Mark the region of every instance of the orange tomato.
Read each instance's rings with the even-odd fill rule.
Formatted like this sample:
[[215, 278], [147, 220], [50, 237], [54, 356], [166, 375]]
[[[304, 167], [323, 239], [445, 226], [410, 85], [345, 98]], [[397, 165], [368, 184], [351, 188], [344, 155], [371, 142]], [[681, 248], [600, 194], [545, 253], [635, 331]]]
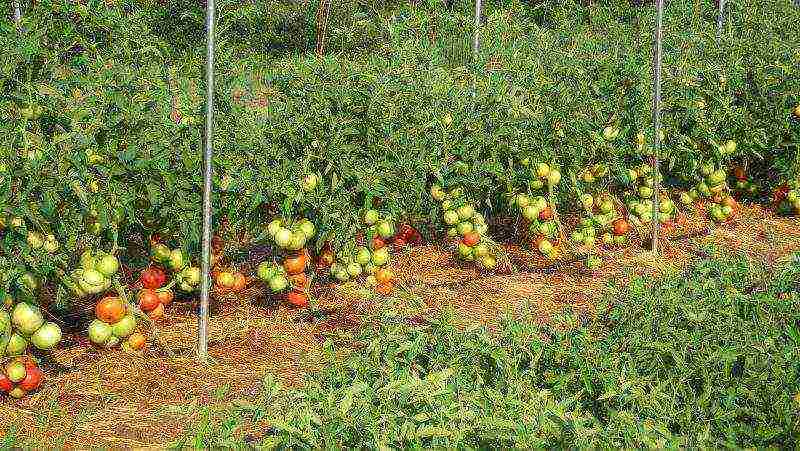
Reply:
[[172, 290], [168, 289], [167, 290], [161, 291], [156, 291], [157, 296], [161, 304], [165, 306], [169, 305], [174, 299], [174, 293]]
[[310, 286], [310, 280], [304, 272], [299, 274], [295, 274], [287, 276], [290, 284], [295, 290], [303, 291], [307, 290]]
[[146, 339], [144, 335], [140, 333], [134, 333], [128, 337], [128, 344], [131, 348], [135, 350], [139, 350], [143, 349], [146, 343]]
[[147, 313], [149, 317], [153, 320], [161, 319], [164, 315], [164, 311], [165, 311], [163, 304], [159, 304], [156, 308]]
[[616, 236], [622, 236], [627, 234], [630, 230], [630, 226], [628, 222], [623, 218], [618, 218], [612, 222], [613, 234]]
[[386, 245], [384, 240], [377, 236], [372, 239], [371, 246], [373, 250], [377, 250], [382, 248]]
[[286, 299], [289, 304], [295, 307], [303, 308], [308, 306], [308, 298], [306, 294], [302, 292], [296, 291], [291, 291], [286, 295]]
[[552, 208], [548, 205], [546, 208], [541, 211], [539, 215], [539, 219], [542, 221], [548, 221], [552, 219], [554, 215], [553, 212]]
[[741, 181], [745, 181], [747, 178], [746, 172], [744, 168], [740, 166], [738, 166], [733, 169], [733, 174], [736, 179]]
[[472, 247], [478, 244], [480, 240], [480, 235], [475, 232], [471, 232], [464, 235], [463, 239], [463, 243], [467, 246]]
[[392, 283], [395, 277], [394, 273], [390, 270], [385, 268], [381, 268], [376, 271], [375, 276], [376, 279], [379, 284], [386, 283]]
[[149, 312], [156, 308], [157, 306], [162, 304], [158, 294], [154, 290], [150, 289], [141, 289], [137, 295], [138, 300], [140, 309], [145, 312]]
[[231, 288], [232, 291], [237, 292], [243, 291], [247, 284], [247, 280], [245, 276], [241, 273], [234, 273], [234, 282]]
[[303, 273], [305, 271], [307, 263], [307, 257], [305, 252], [299, 252], [289, 256], [283, 261], [283, 266], [287, 274], [292, 275]]
[[388, 295], [392, 293], [394, 288], [394, 286], [392, 282], [386, 282], [382, 283], [379, 283], [376, 288], [376, 292], [382, 295]]
[[109, 296], [102, 299], [96, 304], [95, 310], [95, 314], [98, 319], [109, 324], [114, 324], [121, 320], [126, 315], [127, 311], [125, 303], [123, 302], [121, 298]]
[[723, 199], [722, 200], [721, 204], [724, 206], [728, 206], [734, 210], [734, 211], [738, 211], [739, 206], [738, 202], [731, 196], [728, 196]]

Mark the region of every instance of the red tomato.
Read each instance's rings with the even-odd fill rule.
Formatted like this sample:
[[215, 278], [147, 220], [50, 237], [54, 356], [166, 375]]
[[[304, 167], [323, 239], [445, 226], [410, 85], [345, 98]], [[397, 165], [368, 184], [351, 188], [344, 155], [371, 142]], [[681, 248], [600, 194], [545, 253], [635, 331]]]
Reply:
[[35, 367], [27, 368], [27, 373], [25, 378], [19, 383], [19, 387], [28, 392], [38, 389], [41, 385], [44, 376], [42, 371], [38, 367], [34, 366]]
[[13, 383], [4, 373], [0, 372], [0, 391], [7, 393], [11, 391], [14, 387]]
[[308, 298], [306, 294], [302, 292], [295, 291], [291, 291], [286, 295], [286, 299], [289, 304], [295, 307], [303, 308], [308, 306]]
[[415, 245], [417, 245], [421, 244], [422, 240], [421, 234], [419, 232], [415, 230], [412, 235], [409, 241], [411, 243]]
[[740, 166], [738, 166], [733, 169], [733, 174], [736, 179], [740, 181], [744, 181], [748, 179], [747, 178], [746, 172], [744, 168]]
[[395, 247], [399, 249], [406, 245], [406, 240], [402, 238], [396, 238], [393, 243]]
[[164, 271], [160, 268], [156, 267], [152, 267], [145, 270], [140, 274], [140, 280], [144, 288], [152, 289], [156, 289], [162, 287], [166, 282], [166, 275]]

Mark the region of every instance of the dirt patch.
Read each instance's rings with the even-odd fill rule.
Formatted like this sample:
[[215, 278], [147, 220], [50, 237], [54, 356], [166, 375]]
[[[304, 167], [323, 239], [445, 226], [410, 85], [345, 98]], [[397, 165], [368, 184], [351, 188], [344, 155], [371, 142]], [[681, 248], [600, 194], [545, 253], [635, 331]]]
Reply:
[[[567, 306], [590, 316], [595, 300], [611, 285], [624, 285], [632, 275], [679, 269], [695, 259], [710, 256], [711, 244], [728, 252], [742, 252], [763, 263], [772, 266], [800, 248], [800, 220], [774, 217], [760, 207], [744, 207], [736, 222], [717, 227], [698, 217], [663, 239], [661, 256], [654, 260], [651, 253], [639, 246], [602, 250], [603, 267], [588, 272], [579, 260], [568, 256], [555, 263], [528, 249], [514, 245], [504, 246], [516, 271], [506, 274], [486, 274], [455, 261], [448, 249], [438, 246], [415, 247], [396, 255], [393, 266], [400, 280], [395, 296], [383, 299], [355, 283], [316, 286], [317, 314], [288, 309], [270, 299], [259, 286], [253, 286], [242, 296], [217, 299], [210, 324], [209, 365], [199, 365], [194, 358], [196, 339], [196, 302], [175, 303], [158, 329], [158, 336], [142, 356], [132, 356], [119, 351], [100, 351], [86, 345], [84, 336], [67, 337], [66, 346], [43, 363], [48, 377], [44, 389], [29, 398], [0, 405], [0, 430], [11, 431], [20, 442], [35, 446], [60, 447], [161, 447], [176, 441], [211, 410], [257, 397], [265, 375], [274, 374], [286, 385], [302, 384], [305, 375], [319, 367], [324, 341], [347, 343], [373, 311], [392, 308], [410, 324], [422, 324], [429, 315], [452, 308], [464, 324], [481, 323], [492, 327], [504, 315], [525, 316], [544, 323]], [[260, 433], [256, 424], [239, 433], [256, 438]]]

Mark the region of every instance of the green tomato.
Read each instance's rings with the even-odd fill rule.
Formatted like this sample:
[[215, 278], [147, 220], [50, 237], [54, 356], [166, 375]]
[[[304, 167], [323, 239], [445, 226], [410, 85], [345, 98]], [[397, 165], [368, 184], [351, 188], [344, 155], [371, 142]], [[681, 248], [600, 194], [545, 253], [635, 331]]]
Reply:
[[293, 234], [289, 229], [284, 227], [280, 227], [275, 235], [275, 242], [278, 247], [286, 249], [290, 245], [293, 235]]
[[474, 216], [475, 212], [474, 208], [469, 204], [465, 204], [457, 209], [458, 216], [461, 221], [466, 221], [470, 219]]
[[62, 337], [62, 332], [59, 326], [52, 322], [47, 322], [34, 332], [31, 338], [31, 343], [37, 348], [41, 350], [51, 350], [59, 343]]
[[379, 215], [380, 216], [378, 211], [373, 209], [372, 209], [365, 211], [363, 220], [365, 224], [370, 226], [375, 224], [380, 220]]
[[369, 250], [365, 247], [359, 247], [356, 254], [355, 260], [358, 264], [363, 265], [370, 263], [371, 259], [371, 254]]
[[459, 217], [456, 211], [452, 210], [447, 210], [444, 214], [444, 220], [445, 224], [449, 225], [453, 225], [457, 223], [459, 221]]
[[126, 338], [131, 335], [134, 331], [136, 326], [136, 320], [134, 316], [130, 314], [128, 314], [119, 321], [112, 325], [112, 334], [116, 337], [121, 339]]
[[463, 221], [465, 222], [460, 222], [456, 227], [457, 232], [462, 236], [463, 236], [473, 231], [474, 231], [474, 227], [472, 223], [471, 222]]
[[268, 281], [270, 289], [273, 293], [277, 293], [285, 290], [288, 286], [288, 282], [287, 278], [283, 275], [275, 275]]
[[91, 342], [97, 345], [105, 345], [113, 335], [112, 326], [98, 319], [93, 320], [88, 327], [88, 335]]
[[11, 322], [15, 329], [21, 334], [25, 336], [29, 336], [36, 332], [44, 323], [44, 318], [39, 308], [39, 307], [33, 305], [25, 302], [20, 302], [13, 308], [11, 315]]
[[380, 237], [384, 239], [389, 239], [395, 235], [395, 228], [393, 223], [389, 220], [385, 220], [378, 223], [377, 231]]

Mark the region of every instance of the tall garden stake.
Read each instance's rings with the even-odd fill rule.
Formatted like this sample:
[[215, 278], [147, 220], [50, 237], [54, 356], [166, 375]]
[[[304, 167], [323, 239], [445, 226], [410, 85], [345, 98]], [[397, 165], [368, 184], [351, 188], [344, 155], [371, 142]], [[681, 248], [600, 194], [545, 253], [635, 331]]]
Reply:
[[21, 12], [19, 2], [18, 0], [14, 0], [13, 3], [13, 15], [14, 21], [17, 26], [19, 26], [21, 21]]
[[482, 0], [475, 0], [475, 24], [473, 44], [473, 56], [476, 62], [477, 60], [477, 54], [479, 49], [480, 41], [480, 28], [482, 12]]
[[661, 185], [661, 178], [659, 160], [661, 145], [660, 133], [661, 119], [661, 76], [662, 54], [663, 20], [663, 12], [664, 0], [656, 0], [656, 17], [655, 38], [653, 62], [654, 79], [653, 112], [654, 140], [654, 146], [651, 164], [652, 163], [655, 179], [653, 206], [653, 212], [651, 220], [653, 225], [652, 234], [652, 250], [654, 254], [658, 254], [658, 243], [660, 219], [659, 216], [659, 200]]
[[198, 356], [201, 361], [206, 362], [208, 355], [208, 321], [209, 299], [211, 281], [210, 276], [211, 215], [211, 204], [213, 141], [213, 109], [214, 87], [214, 46], [215, 24], [215, 0], [207, 0], [206, 23], [207, 45], [206, 76], [207, 91], [206, 96], [206, 115], [205, 138], [204, 168], [203, 207], [202, 267], [202, 281], [200, 307], [198, 325]]
[[718, 43], [720, 42], [723, 30], [725, 19], [725, 8], [726, 0], [718, 0], [718, 5], [717, 28], [717, 33], [716, 38]]

